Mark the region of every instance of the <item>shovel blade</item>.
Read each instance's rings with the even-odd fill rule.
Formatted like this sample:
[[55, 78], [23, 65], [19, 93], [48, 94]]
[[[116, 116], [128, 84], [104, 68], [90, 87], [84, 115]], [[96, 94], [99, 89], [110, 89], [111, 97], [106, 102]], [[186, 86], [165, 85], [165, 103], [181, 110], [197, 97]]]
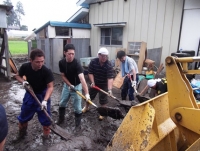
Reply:
[[119, 108], [105, 107], [98, 107], [97, 109], [98, 113], [102, 116], [108, 116], [114, 119], [120, 119], [124, 118], [124, 116], [120, 110]]
[[70, 140], [72, 137], [73, 136], [65, 131], [67, 130], [65, 130], [59, 126], [55, 124], [52, 126], [51, 124], [50, 128], [54, 133], [58, 135], [62, 138], [66, 140]]
[[136, 95], [136, 97], [140, 103], [142, 103], [150, 99], [151, 98], [143, 97], [145, 96]]

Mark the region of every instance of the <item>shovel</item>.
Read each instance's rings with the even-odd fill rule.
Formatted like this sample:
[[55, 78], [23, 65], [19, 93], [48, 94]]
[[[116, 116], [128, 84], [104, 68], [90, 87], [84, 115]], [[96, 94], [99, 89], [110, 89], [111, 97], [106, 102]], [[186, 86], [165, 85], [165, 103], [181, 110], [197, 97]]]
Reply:
[[110, 97], [116, 100], [116, 102], [117, 100], [119, 104], [125, 106], [130, 107], [135, 105], [131, 102], [133, 101], [122, 101], [116, 98], [115, 96], [111, 95], [107, 92], [103, 90], [96, 86], [91, 87], [99, 91], [100, 91]]
[[96, 105], [90, 100], [86, 100], [85, 96], [81, 93], [72, 87], [69, 88], [75, 92], [80, 96], [87, 102], [95, 107], [100, 115], [103, 116], [108, 116], [114, 119], [120, 119], [124, 118], [124, 116], [120, 110], [119, 108], [103, 107], [97, 107], [97, 105]]
[[[61, 137], [66, 140], [70, 140], [72, 136], [59, 126], [55, 124], [52, 118], [50, 117], [45, 108], [43, 110], [45, 114], [51, 122], [51, 124], [50, 128], [53, 132]], [[42, 105], [41, 103], [35, 94], [31, 86], [29, 85], [25, 85], [25, 89], [30, 93], [37, 102], [42, 109]]]

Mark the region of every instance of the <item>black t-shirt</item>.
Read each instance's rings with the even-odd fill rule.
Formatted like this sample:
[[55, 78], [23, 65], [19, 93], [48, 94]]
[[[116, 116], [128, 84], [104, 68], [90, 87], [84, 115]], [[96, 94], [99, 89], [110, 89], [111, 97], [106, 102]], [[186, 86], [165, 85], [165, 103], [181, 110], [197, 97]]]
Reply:
[[71, 84], [75, 86], [79, 84], [80, 84], [80, 80], [78, 76], [79, 74], [83, 73], [83, 69], [80, 63], [79, 61], [78, 63], [78, 60], [74, 58], [75, 59], [71, 62], [67, 62], [65, 58], [59, 61], [59, 68], [61, 73], [64, 73], [65, 77], [68, 79]]
[[161, 80], [161, 81], [156, 83], [156, 89], [159, 96], [161, 94], [167, 92], [167, 83], [165, 81]]
[[47, 88], [47, 84], [55, 80], [54, 79], [54, 78], [52, 73], [50, 69], [49, 69], [45, 66], [43, 64], [42, 68], [36, 71], [32, 69], [31, 63], [29, 62], [30, 63], [25, 63], [20, 67], [19, 72], [19, 76], [26, 76], [27, 80], [32, 87], [35, 93], [40, 93]]

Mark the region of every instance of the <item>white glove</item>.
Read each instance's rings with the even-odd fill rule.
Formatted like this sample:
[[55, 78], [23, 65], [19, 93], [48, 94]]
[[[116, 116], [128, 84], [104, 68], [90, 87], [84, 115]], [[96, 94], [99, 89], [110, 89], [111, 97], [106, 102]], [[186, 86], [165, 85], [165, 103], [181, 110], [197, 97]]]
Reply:
[[109, 91], [108, 89], [108, 94], [111, 96], [113, 96], [111, 88]]
[[71, 90], [75, 88], [74, 85], [70, 85], [69, 88], [70, 91], [73, 91]]
[[47, 109], [47, 101], [43, 100], [42, 103], [42, 109], [40, 110]]
[[23, 81], [22, 84], [24, 88], [26, 86], [24, 85], [28, 85], [30, 84], [26, 81]]
[[131, 84], [132, 82], [132, 87], [136, 87], [136, 81], [132, 81]]
[[95, 83], [91, 83], [90, 86], [90, 87], [94, 87], [95, 85]]
[[90, 95], [88, 94], [85, 95], [86, 101], [91, 100], [90, 97]]

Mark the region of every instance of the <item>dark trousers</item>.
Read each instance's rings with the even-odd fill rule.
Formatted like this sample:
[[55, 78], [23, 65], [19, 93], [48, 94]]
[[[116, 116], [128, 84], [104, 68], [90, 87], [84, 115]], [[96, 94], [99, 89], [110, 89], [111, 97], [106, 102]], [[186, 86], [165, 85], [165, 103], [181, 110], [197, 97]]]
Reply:
[[[103, 105], [108, 103], [107, 95], [93, 88], [90, 88], [89, 91], [90, 97], [92, 101], [96, 96], [98, 92], [99, 94], [99, 104]], [[101, 89], [107, 92], [108, 91], [107, 84], [100, 84], [102, 85], [96, 84], [96, 86], [97, 86]]]
[[[131, 101], [135, 100], [134, 99], [134, 87], [133, 89], [131, 81], [128, 77], [127, 75], [124, 79], [123, 84], [121, 90], [121, 94], [122, 100], [126, 100], [127, 94], [128, 94], [130, 102]], [[139, 77], [136, 73], [136, 82], [138, 82], [139, 78]]]

